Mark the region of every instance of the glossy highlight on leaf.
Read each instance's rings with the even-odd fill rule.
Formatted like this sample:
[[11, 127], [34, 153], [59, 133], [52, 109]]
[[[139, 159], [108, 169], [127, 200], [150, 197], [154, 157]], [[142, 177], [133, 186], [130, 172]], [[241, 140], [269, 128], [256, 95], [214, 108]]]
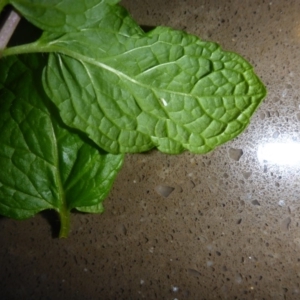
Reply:
[[35, 54], [23, 57], [10, 57], [1, 61], [0, 78], [0, 161], [1, 168], [0, 177], [0, 214], [18, 219], [25, 219], [45, 209], [54, 209], [59, 213], [61, 221], [61, 236], [66, 236], [68, 232], [69, 214], [73, 208], [86, 212], [103, 212], [102, 202], [107, 195], [118, 172], [123, 163], [123, 155], [108, 154], [101, 150], [86, 138], [71, 131], [61, 122], [56, 109], [46, 96], [41, 85], [41, 71], [45, 64], [45, 59]]

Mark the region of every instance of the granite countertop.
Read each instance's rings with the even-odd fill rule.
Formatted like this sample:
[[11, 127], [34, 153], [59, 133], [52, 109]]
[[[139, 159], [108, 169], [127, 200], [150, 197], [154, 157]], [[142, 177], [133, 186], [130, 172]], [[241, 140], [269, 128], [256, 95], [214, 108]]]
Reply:
[[125, 0], [121, 3], [129, 10], [138, 23], [147, 27], [163, 25], [186, 31], [207, 40], [219, 43], [223, 49], [239, 53], [249, 61], [268, 89], [268, 95], [254, 115], [249, 126], [240, 136], [205, 155], [196, 155], [189, 153], [173, 156], [160, 153], [156, 150], [143, 154], [127, 155], [125, 164], [105, 204], [104, 215], [74, 214], [72, 218], [72, 230], [68, 239], [55, 239], [55, 226], [51, 213], [43, 213], [25, 221], [16, 221], [4, 218], [0, 218], [0, 289], [3, 299], [213, 299], [300, 299], [300, 89], [300, 1], [228, 0], [184, 0], [149, 0], [141, 1]]

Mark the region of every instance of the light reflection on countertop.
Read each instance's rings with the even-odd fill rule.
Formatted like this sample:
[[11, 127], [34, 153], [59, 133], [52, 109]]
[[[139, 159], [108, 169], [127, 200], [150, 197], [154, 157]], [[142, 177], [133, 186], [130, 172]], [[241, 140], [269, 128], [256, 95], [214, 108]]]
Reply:
[[273, 164], [297, 167], [300, 166], [300, 143], [289, 141], [291, 142], [271, 142], [262, 144], [258, 146], [257, 156], [260, 163], [263, 164], [266, 162]]

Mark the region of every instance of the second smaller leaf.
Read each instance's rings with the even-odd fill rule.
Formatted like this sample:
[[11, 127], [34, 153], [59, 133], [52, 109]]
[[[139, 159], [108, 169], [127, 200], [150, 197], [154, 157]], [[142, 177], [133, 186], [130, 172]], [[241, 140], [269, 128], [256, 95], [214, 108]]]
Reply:
[[107, 196], [115, 178], [122, 165], [124, 155], [115, 155], [106, 153], [87, 138], [67, 128], [60, 119], [57, 110], [44, 93], [41, 82], [41, 73], [46, 60], [40, 55], [26, 55], [28, 56], [9, 57], [1, 61], [0, 78], [0, 159], [1, 170], [0, 175], [0, 214], [17, 219], [23, 219], [28, 218], [45, 209], [53, 209], [58, 212], [61, 222], [60, 236], [64, 237], [68, 234], [70, 211], [75, 208], [80, 211], [98, 213], [103, 211], [102, 202]]

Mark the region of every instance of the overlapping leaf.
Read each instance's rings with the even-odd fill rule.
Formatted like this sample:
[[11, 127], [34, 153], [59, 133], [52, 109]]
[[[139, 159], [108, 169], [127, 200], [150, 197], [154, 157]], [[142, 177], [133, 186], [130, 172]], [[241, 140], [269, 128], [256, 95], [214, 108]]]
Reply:
[[109, 27], [115, 28], [119, 27], [119, 30], [122, 31], [122, 26], [126, 26], [126, 32], [134, 33], [141, 32], [141, 30], [134, 20], [130, 17], [128, 13], [123, 7], [116, 5], [120, 0], [82, 0], [78, 1], [70, 0], [16, 0], [0, 0], [13, 5], [20, 13], [24, 17], [30, 22], [43, 30], [51, 32], [64, 32], [79, 31], [94, 26]]
[[[1, 61], [0, 78], [0, 159], [0, 213], [5, 216], [21, 219], [27, 218], [44, 209], [55, 209], [60, 215], [63, 225], [67, 227], [69, 211], [74, 208], [81, 211], [90, 212], [103, 212], [102, 201], [107, 195], [122, 164], [123, 156], [104, 153], [90, 141], [67, 129], [65, 125], [60, 121], [56, 109], [48, 99], [42, 88], [41, 79], [41, 73], [45, 60], [35, 55], [23, 57], [11, 57]], [[61, 228], [62, 235], [66, 235], [68, 228]]]
[[217, 44], [203, 41], [194, 36], [167, 28], [159, 27], [149, 33], [141, 35], [125, 35], [113, 30], [98, 27], [85, 29], [84, 33], [72, 32], [57, 36], [45, 36], [40, 42], [45, 49], [50, 48], [58, 53], [51, 55], [44, 75], [44, 85], [48, 94], [59, 109], [65, 123], [84, 132], [102, 148], [112, 153], [145, 151], [155, 147], [165, 153], [179, 153], [186, 149], [195, 153], [204, 153], [233, 138], [243, 131], [248, 124], [252, 115], [266, 94], [265, 87], [253, 71], [252, 66], [236, 53], [222, 51]]

